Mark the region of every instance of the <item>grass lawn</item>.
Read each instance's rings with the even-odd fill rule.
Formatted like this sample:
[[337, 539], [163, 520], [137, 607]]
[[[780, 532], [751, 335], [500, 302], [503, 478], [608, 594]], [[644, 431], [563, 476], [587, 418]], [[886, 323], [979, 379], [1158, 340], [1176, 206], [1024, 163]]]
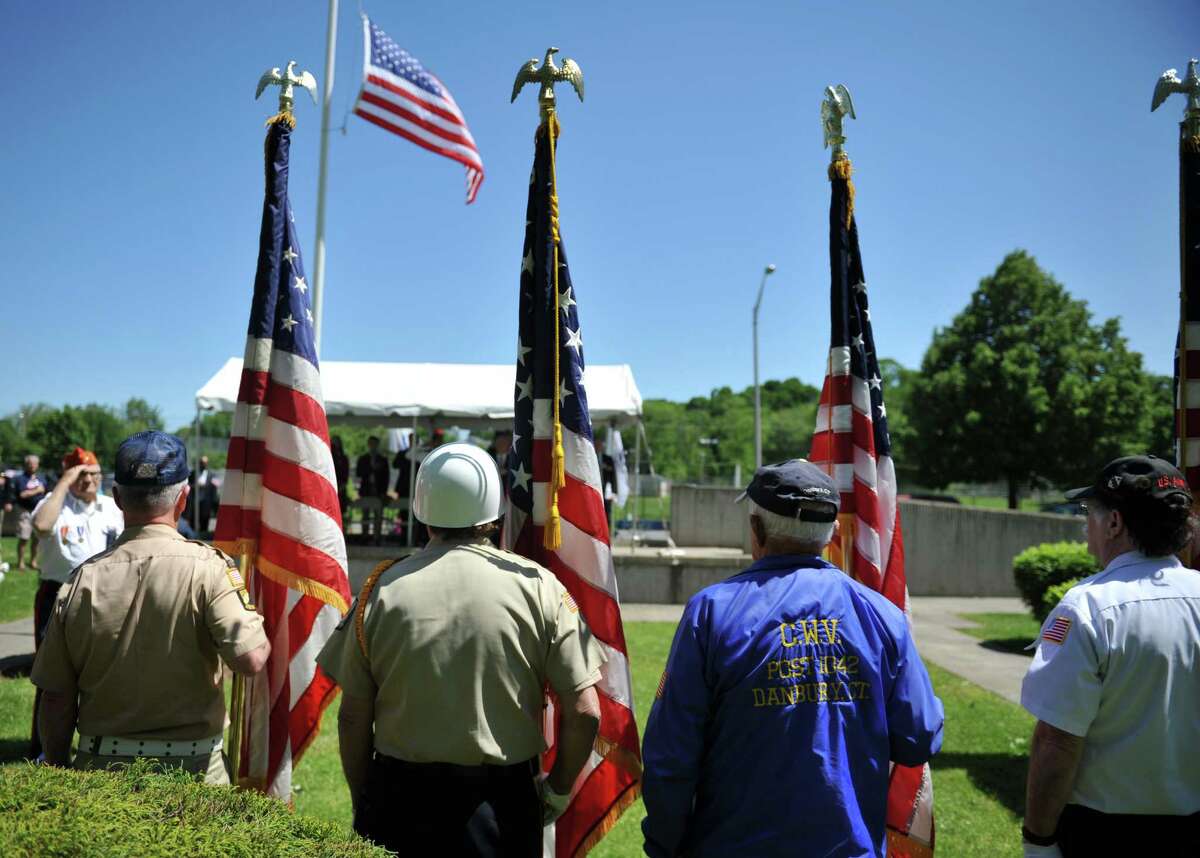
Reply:
[[34, 598], [38, 583], [37, 571], [16, 571], [16, 541], [15, 537], [0, 538], [0, 561], [7, 562], [12, 566], [0, 585], [0, 624], [33, 615]]
[[[960, 493], [957, 496], [963, 505], [991, 509], [1007, 509], [1009, 504], [1006, 496], [975, 496]], [[1033, 498], [1018, 498], [1018, 511], [1037, 512], [1041, 511], [1041, 502]]]
[[[945, 703], [947, 723], [944, 748], [933, 764], [938, 854], [953, 858], [991, 858], [1021, 855], [1020, 832], [1028, 743], [1034, 720], [1017, 706], [931, 664], [930, 670], [936, 691]], [[294, 774], [296, 811], [346, 826], [350, 825], [349, 802], [337, 755], [335, 702], [325, 713], [323, 729]], [[674, 633], [671, 623], [633, 623], [626, 625], [639, 727], [643, 726]], [[26, 679], [0, 679], [0, 762], [16, 761], [26, 748], [33, 690]], [[631, 858], [642, 854], [640, 824], [645, 812], [639, 800], [592, 854], [601, 858]]]
[[1028, 613], [966, 613], [959, 615], [963, 618], [979, 624], [978, 627], [963, 627], [962, 631], [983, 641], [982, 645], [987, 648], [1006, 652], [1013, 652], [1032, 656], [1032, 651], [1026, 653], [1025, 648], [1036, 639], [1041, 628], [1038, 622]]

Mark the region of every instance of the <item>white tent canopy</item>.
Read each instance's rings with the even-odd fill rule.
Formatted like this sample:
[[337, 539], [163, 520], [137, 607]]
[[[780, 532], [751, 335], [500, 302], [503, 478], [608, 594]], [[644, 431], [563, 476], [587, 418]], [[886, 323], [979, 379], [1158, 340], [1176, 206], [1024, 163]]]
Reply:
[[[511, 364], [463, 364], [324, 361], [321, 365], [321, 378], [326, 412], [332, 423], [407, 424], [418, 418], [467, 426], [499, 426], [512, 420], [516, 368]], [[583, 377], [593, 425], [613, 422], [623, 425], [635, 424], [641, 416], [642, 400], [629, 365], [588, 366]], [[242, 358], [231, 358], [195, 395], [198, 410], [234, 411], [242, 373]]]

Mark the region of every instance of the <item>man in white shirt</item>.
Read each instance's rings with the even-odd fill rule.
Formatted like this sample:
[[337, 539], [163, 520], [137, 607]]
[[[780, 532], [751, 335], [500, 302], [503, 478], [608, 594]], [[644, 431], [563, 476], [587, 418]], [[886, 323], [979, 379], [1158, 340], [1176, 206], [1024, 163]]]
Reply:
[[1022, 689], [1021, 704], [1038, 719], [1032, 741], [1023, 837], [1026, 856], [1153, 855], [1157, 858], [1200, 855], [1200, 576], [1173, 556], [1190, 543], [1192, 496], [1184, 476], [1165, 460], [1143, 455], [1117, 459], [1105, 467], [1093, 485], [1066, 493], [1068, 499], [1086, 502], [1088, 547], [1103, 569], [1072, 588], [1047, 618]]
[[[33, 532], [39, 538], [40, 580], [34, 605], [35, 650], [40, 647], [59, 590], [77, 566], [112, 546], [124, 528], [123, 515], [111, 497], [99, 494], [102, 472], [95, 454], [77, 446], [62, 459], [62, 475], [52, 492], [44, 497], [33, 510]], [[35, 698], [33, 737], [30, 756], [35, 759], [41, 754], [41, 743], [35, 726], [40, 692]]]

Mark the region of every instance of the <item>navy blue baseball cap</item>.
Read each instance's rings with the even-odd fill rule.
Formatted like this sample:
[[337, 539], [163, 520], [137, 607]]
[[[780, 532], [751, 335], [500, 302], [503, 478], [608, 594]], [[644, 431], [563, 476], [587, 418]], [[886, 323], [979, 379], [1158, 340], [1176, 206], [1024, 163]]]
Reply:
[[133, 435], [122, 442], [116, 454], [115, 481], [120, 486], [160, 486], [173, 485], [187, 480], [189, 473], [186, 448], [181, 438], [160, 431], [148, 430]]
[[736, 500], [740, 502], [748, 497], [763, 509], [790, 518], [813, 522], [831, 522], [835, 520], [840, 504], [840, 495], [832, 477], [821, 468], [804, 459], [794, 459], [760, 467], [747, 488]]

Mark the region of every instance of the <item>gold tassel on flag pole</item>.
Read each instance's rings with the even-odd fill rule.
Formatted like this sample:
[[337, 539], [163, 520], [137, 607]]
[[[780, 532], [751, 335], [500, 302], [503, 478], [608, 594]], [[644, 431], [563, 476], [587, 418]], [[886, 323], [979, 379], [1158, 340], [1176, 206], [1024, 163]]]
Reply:
[[560, 336], [561, 297], [559, 291], [559, 227], [556, 176], [556, 139], [560, 130], [552, 103], [545, 112], [544, 125], [549, 136], [551, 180], [549, 207], [551, 232], [553, 244], [552, 275], [554, 295], [554, 390], [552, 403], [553, 415], [553, 444], [550, 479], [548, 485], [548, 513], [543, 535], [543, 546], [551, 551], [561, 547], [561, 518], [557, 503], [558, 490], [565, 487], [565, 452], [563, 443], [560, 407], [561, 403], [560, 354], [561, 349]]
[[583, 98], [583, 72], [573, 60], [565, 58], [561, 67], [552, 60], [558, 48], [550, 47], [540, 67], [536, 58], [529, 60], [519, 71], [513, 88], [511, 102], [515, 99], [525, 83], [540, 83], [539, 104], [541, 123], [539, 130], [549, 135], [551, 181], [549, 203], [551, 236], [553, 244], [552, 265], [552, 284], [554, 292], [553, 352], [554, 362], [552, 405], [553, 440], [550, 477], [547, 488], [547, 517], [543, 530], [543, 548], [556, 551], [561, 545], [561, 517], [558, 506], [558, 491], [566, 486], [565, 455], [560, 411], [562, 382], [560, 375], [561, 329], [561, 296], [559, 292], [559, 245], [560, 241], [556, 176], [556, 140], [561, 130], [556, 117], [554, 83], [567, 80], [573, 86], [581, 102]]

